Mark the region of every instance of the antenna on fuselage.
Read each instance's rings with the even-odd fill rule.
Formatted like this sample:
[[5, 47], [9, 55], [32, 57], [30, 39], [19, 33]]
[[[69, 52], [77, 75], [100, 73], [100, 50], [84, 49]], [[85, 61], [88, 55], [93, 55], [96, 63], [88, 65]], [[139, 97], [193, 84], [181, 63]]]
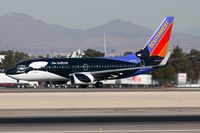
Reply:
[[108, 56], [107, 55], [106, 50], [106, 44], [107, 46], [106, 42], [105, 31], [104, 34], [104, 57]]

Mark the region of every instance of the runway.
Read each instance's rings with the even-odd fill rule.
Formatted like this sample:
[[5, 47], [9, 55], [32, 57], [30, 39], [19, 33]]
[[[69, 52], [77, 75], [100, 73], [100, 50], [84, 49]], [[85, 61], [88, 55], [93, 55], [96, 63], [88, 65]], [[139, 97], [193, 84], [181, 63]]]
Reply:
[[200, 123], [198, 122], [181, 122], [177, 123], [172, 122], [168, 123], [88, 123], [83, 123], [71, 124], [67, 123], [59, 124], [54, 123], [50, 124], [25, 124], [21, 125], [21, 124], [0, 125], [0, 133], [28, 133], [199, 133], [200, 131]]
[[113, 87], [115, 88], [0, 88], [0, 93], [17, 93], [17, 92], [21, 93], [28, 92], [133, 92], [137, 91], [140, 92], [144, 91], [146, 92], [151, 91], [149, 92], [158, 91], [190, 91], [200, 91], [200, 88], [179, 88], [173, 87], [169, 88], [157, 87], [151, 88], [153, 87], [142, 88], [144, 87], [138, 88], [129, 87], [121, 88], [117, 88]]
[[9, 92], [0, 93], [0, 117], [39, 117], [47, 117], [49, 116], [54, 117], [83, 116], [118, 116], [153, 115], [184, 115], [200, 115], [200, 91], [147, 91], [149, 92], [141, 91], [134, 92], [33, 92], [26, 92], [22, 93], [16, 92], [9, 93]]
[[144, 92], [146, 91], [141, 92], [135, 91], [137, 92], [43, 92], [31, 93], [33, 92], [15, 93], [0, 93], [0, 109], [49, 109], [47, 108], [56, 109], [72, 109], [76, 108], [80, 109], [95, 108], [139, 108], [174, 107], [200, 107], [200, 91], [161, 91], [156, 91], [150, 92], [152, 91]]
[[23, 92], [11, 92], [1, 91], [0, 96], [0, 133], [8, 132], [41, 133], [110, 133], [157, 133], [155, 132], [164, 133], [189, 133], [187, 132], [195, 133], [200, 132], [200, 91], [179, 91], [143, 91], [90, 91], [82, 92], [78, 91], [46, 92], [36, 92], [38, 91], [30, 92], [25, 91]]

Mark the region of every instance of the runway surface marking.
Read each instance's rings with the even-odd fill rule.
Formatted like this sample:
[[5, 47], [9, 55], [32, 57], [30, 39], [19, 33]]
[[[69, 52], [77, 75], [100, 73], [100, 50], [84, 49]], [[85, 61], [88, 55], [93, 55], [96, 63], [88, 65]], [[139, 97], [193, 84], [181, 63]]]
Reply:
[[84, 131], [34, 131], [26, 132], [28, 131], [24, 132], [0, 132], [1, 133], [153, 133], [157, 132], [162, 133], [160, 132], [164, 133], [167, 132], [165, 133], [172, 132], [187, 132], [185, 133], [191, 132], [189, 133], [194, 132], [200, 132], [200, 129], [196, 129], [180, 130], [182, 129], [178, 130], [178, 129], [176, 130], [100, 130], [102, 131], [98, 130], [96, 130], [90, 131], [92, 130]]

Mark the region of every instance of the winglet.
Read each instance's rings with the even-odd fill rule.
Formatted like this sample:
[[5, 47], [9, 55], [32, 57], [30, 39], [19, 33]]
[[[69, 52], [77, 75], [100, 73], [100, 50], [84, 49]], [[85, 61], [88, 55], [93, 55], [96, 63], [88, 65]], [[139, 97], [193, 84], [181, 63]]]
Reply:
[[159, 65], [160, 66], [165, 66], [167, 63], [171, 54], [171, 52], [172, 51], [168, 52], [164, 59], [163, 59]]

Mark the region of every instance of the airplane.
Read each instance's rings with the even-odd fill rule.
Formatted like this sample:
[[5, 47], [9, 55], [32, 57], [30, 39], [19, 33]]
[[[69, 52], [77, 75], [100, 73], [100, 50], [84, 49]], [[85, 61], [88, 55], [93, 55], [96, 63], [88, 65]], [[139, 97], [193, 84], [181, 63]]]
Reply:
[[15, 66], [7, 71], [6, 74], [10, 77], [18, 80], [37, 81], [50, 81], [67, 82], [71, 81], [73, 85], [83, 86], [87, 86], [91, 84], [94, 84], [96, 88], [101, 88], [105, 85], [100, 81], [105, 80], [118, 79], [130, 77], [142, 74], [148, 73], [157, 69], [158, 68], [166, 65], [169, 59], [171, 52], [168, 52], [168, 47], [172, 30], [173, 25], [174, 17], [168, 15], [163, 21], [151, 37], [143, 48], [135, 53], [124, 56], [116, 57], [110, 57], [76, 58], [57, 58], [35, 59], [24, 61], [19, 63]]

